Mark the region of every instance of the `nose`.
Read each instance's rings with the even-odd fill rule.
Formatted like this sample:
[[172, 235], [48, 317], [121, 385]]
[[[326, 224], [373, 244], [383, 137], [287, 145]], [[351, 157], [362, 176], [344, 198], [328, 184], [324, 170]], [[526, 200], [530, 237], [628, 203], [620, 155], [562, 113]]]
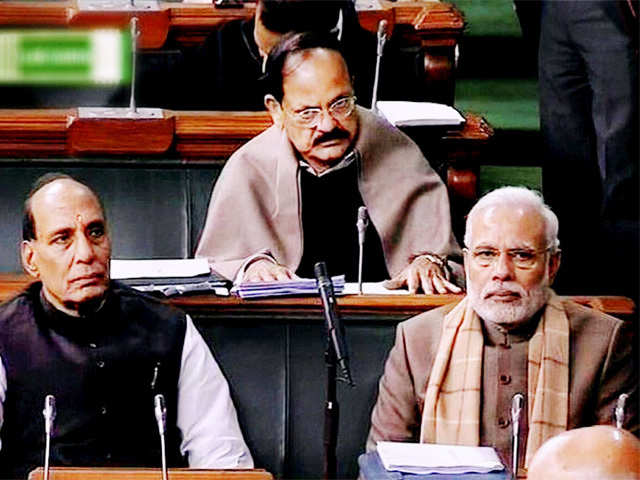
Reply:
[[87, 263], [91, 263], [95, 257], [94, 244], [83, 234], [78, 234], [76, 239], [75, 246], [75, 258], [77, 262]]
[[316, 128], [321, 131], [326, 132], [333, 130], [337, 122], [329, 112], [323, 109], [320, 114], [321, 116]]
[[514, 275], [514, 266], [512, 260], [506, 252], [500, 252], [500, 254], [495, 264], [494, 263], [493, 279], [503, 281], [513, 279]]

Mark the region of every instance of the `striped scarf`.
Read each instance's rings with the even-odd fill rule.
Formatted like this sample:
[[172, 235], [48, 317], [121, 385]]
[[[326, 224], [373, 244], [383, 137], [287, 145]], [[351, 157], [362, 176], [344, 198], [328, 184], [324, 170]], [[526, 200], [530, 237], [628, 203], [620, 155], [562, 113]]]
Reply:
[[[444, 319], [442, 335], [426, 391], [420, 438], [423, 443], [478, 445], [479, 441], [483, 347], [484, 339], [480, 320], [465, 297]], [[529, 430], [526, 445], [525, 467], [545, 440], [566, 430], [568, 417], [569, 357], [569, 324], [560, 299], [553, 294], [548, 303], [528, 347], [528, 408]], [[493, 408], [489, 404], [484, 408]]]

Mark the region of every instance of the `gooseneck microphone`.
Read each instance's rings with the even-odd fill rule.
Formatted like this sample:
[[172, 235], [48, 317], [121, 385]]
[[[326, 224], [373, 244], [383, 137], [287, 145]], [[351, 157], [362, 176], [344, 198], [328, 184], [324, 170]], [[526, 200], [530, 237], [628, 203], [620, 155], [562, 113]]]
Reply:
[[45, 426], [45, 442], [44, 465], [44, 480], [49, 480], [50, 449], [51, 439], [55, 417], [56, 417], [56, 406], [55, 397], [52, 395], [47, 395], [45, 398], [43, 413]]
[[166, 457], [166, 445], [165, 441], [166, 423], [166, 409], [164, 396], [161, 393], [154, 396], [154, 412], [160, 437], [161, 446], [162, 476], [163, 480], [168, 480], [167, 464]]
[[[132, 60], [131, 67], [131, 81], [130, 102], [129, 109], [130, 113], [135, 114], [137, 109], [135, 96], [136, 82], [136, 64], [138, 53], [138, 46], [137, 44], [140, 34], [138, 22], [138, 18], [134, 16], [130, 21], [131, 43]], [[133, 0], [132, 1], [132, 5], [133, 7]]]
[[376, 66], [375, 69], [374, 82], [372, 96], [372, 100], [371, 109], [374, 111], [378, 111], [376, 106], [380, 71], [381, 61], [387, 37], [386, 30], [388, 22], [383, 19], [378, 23], [377, 38]]
[[624, 425], [625, 413], [625, 405], [629, 395], [623, 392], [618, 398], [614, 412], [616, 428], [622, 429]]
[[368, 226], [369, 222], [368, 212], [366, 206], [361, 206], [358, 210], [356, 227], [358, 232], [359, 253], [358, 270], [358, 284], [359, 294], [363, 295], [362, 282], [362, 278], [364, 254], [364, 245], [366, 230]]
[[514, 477], [515, 479], [517, 477], [519, 454], [519, 434], [520, 418], [524, 402], [524, 395], [521, 393], [516, 393], [512, 399], [511, 415], [512, 425], [513, 444], [512, 457], [512, 466]]
[[349, 367], [348, 355], [344, 338], [344, 330], [339, 316], [336, 309], [336, 303], [333, 285], [328, 273], [324, 262], [317, 262], [314, 267], [314, 271], [323, 305], [327, 332], [337, 363], [340, 368], [340, 374], [339, 379], [346, 381], [349, 385], [354, 386]]

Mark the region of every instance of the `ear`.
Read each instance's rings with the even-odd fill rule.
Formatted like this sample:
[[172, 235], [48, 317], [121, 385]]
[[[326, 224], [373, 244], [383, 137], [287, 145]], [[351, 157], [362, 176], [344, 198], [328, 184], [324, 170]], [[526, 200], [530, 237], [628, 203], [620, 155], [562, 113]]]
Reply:
[[272, 94], [266, 94], [264, 100], [265, 106], [275, 125], [281, 128], [283, 127], [283, 119], [284, 113], [280, 104]]
[[549, 278], [550, 286], [553, 282], [558, 272], [561, 260], [561, 251], [557, 250], [556, 252], [551, 254], [549, 260]]
[[40, 275], [35, 258], [36, 253], [31, 242], [26, 240], [21, 243], [21, 259], [24, 270], [31, 276], [38, 279]]
[[465, 272], [467, 272], [469, 267], [470, 258], [469, 256], [469, 252], [467, 248], [463, 248], [462, 250], [463, 258], [463, 267]]

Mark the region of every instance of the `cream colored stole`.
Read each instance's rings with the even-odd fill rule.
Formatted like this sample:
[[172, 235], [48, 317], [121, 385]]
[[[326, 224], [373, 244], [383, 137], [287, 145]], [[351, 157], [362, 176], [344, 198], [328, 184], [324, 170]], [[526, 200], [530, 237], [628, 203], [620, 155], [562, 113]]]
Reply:
[[[435, 360], [427, 386], [421, 428], [420, 441], [424, 443], [479, 445], [483, 346], [484, 341], [480, 319], [464, 298], [444, 319], [442, 334]], [[566, 430], [568, 417], [569, 359], [569, 323], [560, 299], [553, 294], [546, 306], [535, 333], [529, 342], [528, 355], [528, 410], [529, 428], [526, 451], [525, 466], [545, 440]], [[484, 408], [493, 408], [490, 404]]]

